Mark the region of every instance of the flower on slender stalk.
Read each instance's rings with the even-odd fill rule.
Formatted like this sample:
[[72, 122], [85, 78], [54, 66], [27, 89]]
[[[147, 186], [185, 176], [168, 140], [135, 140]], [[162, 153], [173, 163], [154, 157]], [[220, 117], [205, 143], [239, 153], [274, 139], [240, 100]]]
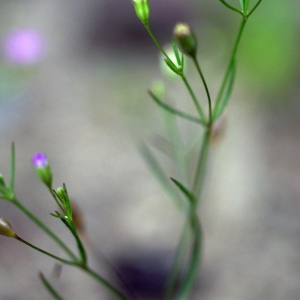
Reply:
[[45, 49], [44, 42], [40, 33], [36, 30], [32, 29], [20, 28], [21, 29], [16, 29], [8, 34], [4, 40], [3, 46], [4, 58], [11, 63], [21, 65], [30, 65], [39, 62], [45, 55]]
[[44, 184], [51, 190], [52, 190], [52, 172], [45, 153], [37, 153], [32, 156], [32, 162], [35, 168], [36, 173], [37, 175]]
[[4, 218], [2, 217], [0, 217], [0, 234], [6, 236], [16, 238], [17, 236], [9, 222]]
[[181, 52], [193, 58], [196, 58], [197, 46], [197, 40], [193, 32], [189, 26], [185, 23], [177, 23], [174, 29], [174, 36], [179, 48]]
[[150, 10], [148, 2], [148, 0], [132, 0], [132, 2], [135, 8], [136, 13], [138, 17], [145, 26], [148, 26], [149, 22]]

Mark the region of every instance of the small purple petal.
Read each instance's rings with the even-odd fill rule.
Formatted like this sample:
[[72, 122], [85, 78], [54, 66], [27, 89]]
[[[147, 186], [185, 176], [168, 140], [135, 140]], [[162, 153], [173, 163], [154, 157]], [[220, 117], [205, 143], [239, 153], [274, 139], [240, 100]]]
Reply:
[[18, 29], [10, 33], [9, 33], [4, 41], [4, 54], [7, 60], [13, 63], [22, 65], [35, 63], [41, 60], [44, 56], [44, 45], [43, 41], [39, 32], [32, 29]]
[[46, 154], [44, 153], [37, 153], [33, 155], [32, 160], [33, 165], [37, 168], [41, 168], [46, 167], [48, 163]]

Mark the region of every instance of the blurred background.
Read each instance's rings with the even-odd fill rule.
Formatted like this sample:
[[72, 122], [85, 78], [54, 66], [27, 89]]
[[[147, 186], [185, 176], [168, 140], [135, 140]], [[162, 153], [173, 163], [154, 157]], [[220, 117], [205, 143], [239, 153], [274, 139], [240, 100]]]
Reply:
[[[47, 153], [54, 175], [54, 188], [65, 183], [71, 196], [81, 209], [91, 243], [87, 243], [91, 267], [122, 286], [103, 258], [102, 254], [120, 271], [139, 299], [156, 299], [160, 292], [183, 225], [183, 218], [167, 197], [148, 169], [138, 150], [138, 144], [142, 141], [151, 146], [158, 136], [166, 136], [157, 108], [146, 93], [155, 81], [163, 80], [173, 101], [193, 113], [193, 107], [181, 82], [166, 75], [161, 69], [160, 55], [135, 15], [131, 2], [116, 0], [22, 0], [0, 1], [0, 170], [8, 181], [10, 147], [13, 140], [16, 146], [16, 193], [20, 201], [67, 241], [74, 242], [60, 223], [48, 214], [57, 208], [46, 189], [36, 177], [29, 158], [36, 152], [42, 151]], [[212, 147], [205, 194], [200, 209], [204, 233], [203, 263], [192, 299], [227, 300], [294, 300], [300, 298], [300, 120], [299, 82], [300, 70], [298, 55], [300, 20], [298, 16], [300, 5], [298, 1], [263, 0], [259, 8], [252, 16], [246, 26], [238, 54], [237, 80], [232, 98], [226, 111], [224, 134]], [[219, 1], [201, 0], [149, 0], [151, 8], [151, 28], [161, 43], [168, 45], [176, 21], [185, 21], [192, 25], [199, 40], [199, 58], [213, 97], [217, 94], [239, 25], [239, 16], [225, 8]], [[38, 278], [38, 272], [42, 271], [65, 299], [110, 299], [103, 288], [85, 275], [65, 265], [58, 279], [53, 275], [54, 261], [13, 240], [0, 235], [0, 300], [52, 299], [45, 290]], [[40, 247], [61, 255], [60, 249], [10, 203], [0, 201], [0, 215], [8, 219], [19, 236]], [[188, 75], [197, 93], [206, 101], [203, 89], [194, 70], [189, 66]], [[158, 156], [168, 176], [174, 176], [174, 168], [167, 157], [153, 149]], [[189, 140], [197, 136], [197, 128], [180, 123], [184, 139]], [[238, 6], [240, 1], [231, 0], [230, 4]]]

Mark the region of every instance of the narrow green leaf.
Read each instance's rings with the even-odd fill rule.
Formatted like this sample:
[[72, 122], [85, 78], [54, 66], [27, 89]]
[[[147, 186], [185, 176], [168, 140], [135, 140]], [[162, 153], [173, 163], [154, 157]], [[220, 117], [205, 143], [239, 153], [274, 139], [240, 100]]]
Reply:
[[244, 9], [243, 10], [245, 14], [248, 12], [249, 2], [249, 0], [243, 0], [244, 2]]
[[204, 125], [202, 121], [200, 119], [183, 112], [176, 109], [163, 102], [150, 91], [148, 91], [149, 94], [154, 101], [161, 107], [171, 113], [181, 117], [185, 119], [199, 124]]
[[161, 167], [148, 148], [145, 144], [141, 144], [140, 149], [141, 153], [148, 166], [155, 176], [158, 182], [159, 182], [170, 198], [174, 203], [180, 210], [184, 209], [184, 205], [181, 200], [181, 199], [176, 192], [165, 175]]
[[224, 0], [219, 0], [221, 3], [231, 10], [236, 12], [242, 15], [244, 14], [241, 12], [241, 11], [230, 5]]
[[50, 213], [51, 216], [61, 219], [65, 219], [65, 216], [52, 213]]
[[235, 67], [235, 62], [233, 62], [225, 89], [224, 94], [219, 104], [214, 110], [213, 117], [214, 121], [218, 119], [218, 118], [222, 113], [227, 104], [231, 94], [233, 88], [235, 76], [236, 66]]
[[178, 75], [181, 75], [182, 71], [181, 67], [176, 66], [173, 62], [169, 57], [166, 57], [164, 60], [168, 66], [172, 71]]
[[63, 299], [58, 293], [50, 284], [46, 279], [42, 273], [40, 271], [39, 276], [43, 284], [48, 291], [53, 297], [54, 299], [59, 300], [63, 300]]
[[174, 38], [172, 40], [172, 46], [177, 62], [177, 63], [182, 69], [182, 60], [180, 58], [178, 48]]
[[190, 203], [191, 204], [195, 203], [195, 198], [193, 194], [182, 184], [178, 181], [173, 178], [170, 178], [181, 191], [186, 197]]
[[241, 10], [244, 12], [245, 11], [244, 8], [244, 4], [245, 0], [239, 0], [241, 6]]

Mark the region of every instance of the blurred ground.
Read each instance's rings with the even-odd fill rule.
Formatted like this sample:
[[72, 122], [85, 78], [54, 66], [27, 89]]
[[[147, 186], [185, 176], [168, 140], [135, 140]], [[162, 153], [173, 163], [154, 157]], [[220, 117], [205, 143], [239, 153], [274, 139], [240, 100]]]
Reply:
[[[46, 189], [37, 181], [29, 159], [37, 151], [47, 152], [54, 174], [54, 186], [58, 187], [65, 182], [71, 195], [80, 206], [85, 216], [88, 231], [97, 250], [90, 249], [90, 264], [103, 275], [113, 277], [100, 257], [98, 249], [123, 271], [145, 275], [144, 267], [162, 280], [180, 234], [183, 220], [148, 170], [137, 149], [137, 144], [142, 140], [151, 142], [157, 134], [164, 134], [156, 109], [146, 93], [152, 81], [163, 78], [159, 69], [157, 52], [134, 15], [130, 2], [96, 0], [72, 1], [29, 0], [0, 3], [0, 22], [2, 39], [12, 28], [37, 28], [45, 38], [46, 52], [45, 59], [34, 66], [23, 68], [3, 68], [0, 77], [4, 82], [9, 77], [11, 89], [2, 89], [0, 103], [0, 168], [6, 179], [9, 175], [9, 154], [11, 141], [15, 141], [17, 163], [16, 192], [21, 201], [68, 241], [72, 239], [50, 215], [56, 208]], [[299, 26], [293, 13], [300, 6], [296, 1], [284, 4], [276, 0], [269, 11], [269, 1], [264, 1], [248, 25], [240, 53], [240, 68], [233, 98], [226, 112], [227, 125], [224, 139], [213, 146], [206, 190], [200, 213], [204, 229], [204, 260], [193, 299], [218, 300], [270, 300], [295, 300], [300, 298], [300, 187], [299, 86], [299, 62], [295, 61], [299, 42], [294, 34]], [[0, 300], [51, 299], [38, 279], [37, 274], [41, 270], [66, 299], [109, 299], [101, 287], [81, 273], [64, 266], [59, 280], [52, 277], [53, 261], [10, 239], [0, 236]], [[214, 96], [225, 66], [223, 61], [228, 55], [237, 24], [234, 14], [225, 10], [218, 1], [159, 1], [151, 0], [154, 30], [162, 41], [167, 41], [176, 20], [190, 20], [200, 38], [200, 57]], [[9, 203], [0, 202], [0, 214], [9, 220], [20, 236], [41, 247], [59, 254], [60, 250], [24, 216]], [[166, 79], [180, 105], [185, 93], [180, 83]], [[164, 167], [171, 177], [173, 170], [167, 159]]]

